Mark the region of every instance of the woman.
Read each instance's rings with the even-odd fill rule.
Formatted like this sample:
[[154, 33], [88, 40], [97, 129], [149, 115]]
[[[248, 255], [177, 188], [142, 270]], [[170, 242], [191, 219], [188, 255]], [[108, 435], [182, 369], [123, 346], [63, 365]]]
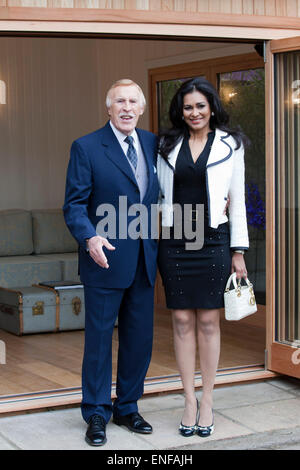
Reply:
[[[227, 280], [231, 272], [236, 271], [237, 278], [248, 277], [243, 255], [249, 245], [248, 238], [244, 192], [244, 151], [242, 134], [227, 127], [228, 117], [213, 86], [206, 79], [194, 78], [183, 83], [173, 98], [170, 107], [170, 116], [172, 128], [161, 136], [157, 168], [161, 191], [162, 233], [159, 245], [158, 265], [165, 290], [167, 305], [172, 311], [175, 353], [185, 393], [185, 407], [179, 430], [183, 436], [190, 436], [196, 433], [203, 437], [209, 436], [214, 430], [212, 395], [220, 350], [220, 308], [224, 307], [223, 294]], [[194, 229], [200, 226], [197, 217], [201, 215], [196, 204], [204, 204], [204, 242], [202, 249], [186, 250], [187, 237], [184, 233], [184, 223], [180, 222], [183, 236], [178, 240], [178, 228], [172, 208], [175, 203], [180, 206], [185, 217], [189, 216]], [[203, 389], [200, 407], [195, 395], [194, 384], [195, 363], [197, 343], [199, 350]], [[229, 199], [229, 224], [226, 212]]]

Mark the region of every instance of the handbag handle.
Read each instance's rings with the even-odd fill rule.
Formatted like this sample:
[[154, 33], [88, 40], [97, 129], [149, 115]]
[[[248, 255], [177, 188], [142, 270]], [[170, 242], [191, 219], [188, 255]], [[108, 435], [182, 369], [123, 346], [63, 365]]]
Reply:
[[[231, 282], [233, 283], [235, 290], [239, 290], [241, 287], [241, 282], [240, 278], [237, 285], [236, 272], [233, 272], [228, 279], [226, 286], [225, 291], [229, 291], [229, 289]], [[250, 279], [246, 278], [245, 281], [247, 283], [248, 287], [252, 287], [252, 285], [249, 280]]]

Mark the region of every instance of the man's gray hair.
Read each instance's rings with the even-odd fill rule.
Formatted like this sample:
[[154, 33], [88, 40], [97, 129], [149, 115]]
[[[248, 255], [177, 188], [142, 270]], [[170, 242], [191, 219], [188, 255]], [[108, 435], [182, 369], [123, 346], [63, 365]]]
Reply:
[[129, 86], [133, 85], [136, 86], [140, 94], [141, 105], [142, 105], [144, 109], [146, 105], [146, 100], [143, 92], [139, 85], [130, 79], [120, 79], [113, 84], [108, 91], [106, 97], [106, 107], [108, 108], [112, 105], [111, 98], [111, 93], [113, 89], [119, 86]]

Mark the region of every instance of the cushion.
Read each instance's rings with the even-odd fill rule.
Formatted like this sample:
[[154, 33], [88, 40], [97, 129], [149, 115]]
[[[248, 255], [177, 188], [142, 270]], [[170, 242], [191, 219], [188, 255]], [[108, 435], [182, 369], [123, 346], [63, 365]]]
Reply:
[[14, 288], [20, 286], [28, 287], [34, 284], [45, 281], [57, 281], [62, 280], [62, 275], [61, 264], [59, 261], [55, 260], [44, 259], [41, 257], [33, 255], [29, 256], [7, 257], [2, 257], [0, 261], [0, 286], [10, 288]]
[[6, 210], [0, 211], [0, 256], [30, 255], [33, 251], [32, 230], [32, 220], [30, 211], [19, 209], [12, 209], [10, 210]]
[[33, 230], [33, 236], [34, 252], [37, 254], [56, 253], [73, 252], [77, 251], [78, 247], [77, 243], [70, 233], [65, 222], [62, 209], [44, 209], [40, 210], [32, 210]]
[[62, 275], [62, 280], [67, 280], [80, 281], [80, 278], [78, 274], [78, 252], [74, 253], [52, 254], [39, 255], [39, 258], [41, 258], [58, 261], [61, 263]]

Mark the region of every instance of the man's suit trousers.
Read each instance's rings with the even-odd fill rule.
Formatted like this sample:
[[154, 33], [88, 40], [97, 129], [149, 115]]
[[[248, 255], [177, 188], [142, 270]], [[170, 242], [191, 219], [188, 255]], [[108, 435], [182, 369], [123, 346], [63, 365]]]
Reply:
[[[153, 321], [154, 287], [150, 285], [146, 271], [142, 243], [141, 241], [140, 250], [136, 273], [133, 283], [127, 289], [111, 289], [98, 287], [84, 286], [86, 319], [85, 332], [85, 344], [82, 371], [82, 391], [83, 395], [81, 408], [84, 419], [87, 423], [93, 414], [100, 414], [108, 422], [112, 413], [116, 416], [123, 415], [138, 411], [137, 400], [142, 396], [144, 388], [144, 381], [151, 359], [153, 335]], [[112, 372], [112, 337], [115, 323], [118, 316], [118, 336], [119, 342], [116, 393], [117, 397], [112, 406], [111, 396]]]

